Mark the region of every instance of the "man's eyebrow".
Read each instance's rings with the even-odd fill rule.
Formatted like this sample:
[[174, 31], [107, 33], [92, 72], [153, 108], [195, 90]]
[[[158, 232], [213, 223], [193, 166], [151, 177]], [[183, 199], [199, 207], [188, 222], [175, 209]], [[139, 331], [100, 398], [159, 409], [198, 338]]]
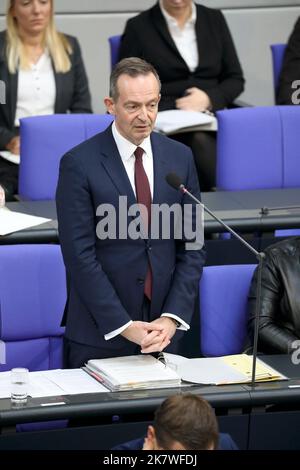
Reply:
[[[143, 103], [140, 102], [132, 100], [129, 100], [124, 103], [126, 105], [130, 104], [139, 105]], [[153, 102], [157, 102], [158, 100], [158, 98], [154, 97], [156, 98], [153, 98], [146, 102], [145, 104], [149, 104]]]
[[142, 103], [133, 100], [129, 100], [125, 102], [125, 105], [130, 104], [137, 104], [137, 105]]

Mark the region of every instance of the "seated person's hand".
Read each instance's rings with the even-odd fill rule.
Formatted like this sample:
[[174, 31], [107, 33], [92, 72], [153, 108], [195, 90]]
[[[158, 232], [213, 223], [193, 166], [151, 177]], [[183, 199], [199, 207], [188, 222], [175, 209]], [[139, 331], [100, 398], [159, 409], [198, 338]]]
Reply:
[[211, 109], [211, 104], [209, 96], [203, 91], [195, 87], [191, 88], [187, 89], [185, 93], [187, 93], [183, 97], [176, 100], [176, 105], [177, 109], [188, 111], [200, 111], [202, 112]]
[[0, 208], [4, 207], [5, 205], [5, 193], [4, 189], [0, 184]]
[[6, 146], [6, 149], [10, 151], [12, 153], [18, 155], [20, 155], [20, 137], [18, 136], [14, 136]]

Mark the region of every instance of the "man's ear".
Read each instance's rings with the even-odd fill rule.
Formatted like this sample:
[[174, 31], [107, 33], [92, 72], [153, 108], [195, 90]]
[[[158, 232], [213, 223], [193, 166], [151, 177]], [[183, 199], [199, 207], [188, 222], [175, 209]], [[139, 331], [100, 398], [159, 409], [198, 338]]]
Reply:
[[151, 425], [149, 425], [147, 431], [147, 437], [149, 441], [154, 442], [155, 438], [156, 438], [155, 431], [154, 427]]
[[104, 103], [109, 114], [115, 114], [115, 107], [113, 99], [110, 97], [105, 97], [104, 102]]
[[156, 450], [156, 446], [155, 433], [153, 426], [148, 426], [146, 439], [145, 437], [143, 445], [143, 450]]

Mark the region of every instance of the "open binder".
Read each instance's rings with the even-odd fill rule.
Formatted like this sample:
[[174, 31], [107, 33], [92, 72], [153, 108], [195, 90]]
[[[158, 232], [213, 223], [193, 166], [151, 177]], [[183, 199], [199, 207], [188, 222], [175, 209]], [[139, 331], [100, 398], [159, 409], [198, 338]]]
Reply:
[[177, 373], [171, 368], [167, 366], [157, 359], [150, 355], [137, 355], [133, 356], [128, 356], [105, 359], [101, 359], [89, 360], [83, 369], [99, 381], [111, 391], [124, 391], [140, 389], [167, 388], [172, 387], [179, 387], [181, 384], [181, 380]]
[[[179, 387], [187, 383], [194, 384], [210, 384], [217, 385], [247, 383], [251, 383], [252, 357], [244, 354], [210, 358], [188, 359], [181, 356], [166, 353], [162, 353], [161, 358], [157, 359], [150, 355], [142, 355], [119, 357], [108, 359], [99, 359], [89, 360], [83, 369], [111, 391], [123, 391], [143, 389]], [[256, 372], [256, 382], [282, 380], [287, 378], [263, 362], [258, 358]]]

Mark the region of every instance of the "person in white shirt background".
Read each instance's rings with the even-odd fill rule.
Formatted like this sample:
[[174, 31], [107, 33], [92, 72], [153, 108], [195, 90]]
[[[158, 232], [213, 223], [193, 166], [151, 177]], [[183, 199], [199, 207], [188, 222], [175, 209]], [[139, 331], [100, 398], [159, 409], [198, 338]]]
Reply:
[[[128, 20], [123, 35], [120, 48], [120, 59], [133, 56], [139, 57], [151, 63], [157, 70], [162, 83], [161, 98], [159, 106], [159, 111], [175, 109], [190, 111], [214, 112], [220, 109], [230, 106], [243, 90], [244, 86], [243, 74], [230, 32], [223, 14], [220, 10], [203, 6], [195, 3], [191, 0], [159, 0], [153, 7]], [[193, 151], [201, 191], [208, 191], [215, 187], [216, 157], [216, 131], [198, 131], [194, 132], [179, 133], [171, 137], [188, 145]]]
[[[81, 55], [80, 47], [76, 38], [58, 32], [54, 23], [54, 0], [9, 0], [7, 5], [6, 30], [0, 33], [0, 79], [5, 83], [6, 93], [6, 103], [0, 106], [0, 150], [7, 150], [16, 155], [20, 154], [20, 142], [19, 131], [20, 119], [29, 116], [71, 112], [76, 113], [92, 113], [91, 102], [87, 77]], [[1, 158], [0, 163], [0, 185], [5, 189], [6, 200], [11, 200], [17, 191], [18, 177], [18, 166]]]

